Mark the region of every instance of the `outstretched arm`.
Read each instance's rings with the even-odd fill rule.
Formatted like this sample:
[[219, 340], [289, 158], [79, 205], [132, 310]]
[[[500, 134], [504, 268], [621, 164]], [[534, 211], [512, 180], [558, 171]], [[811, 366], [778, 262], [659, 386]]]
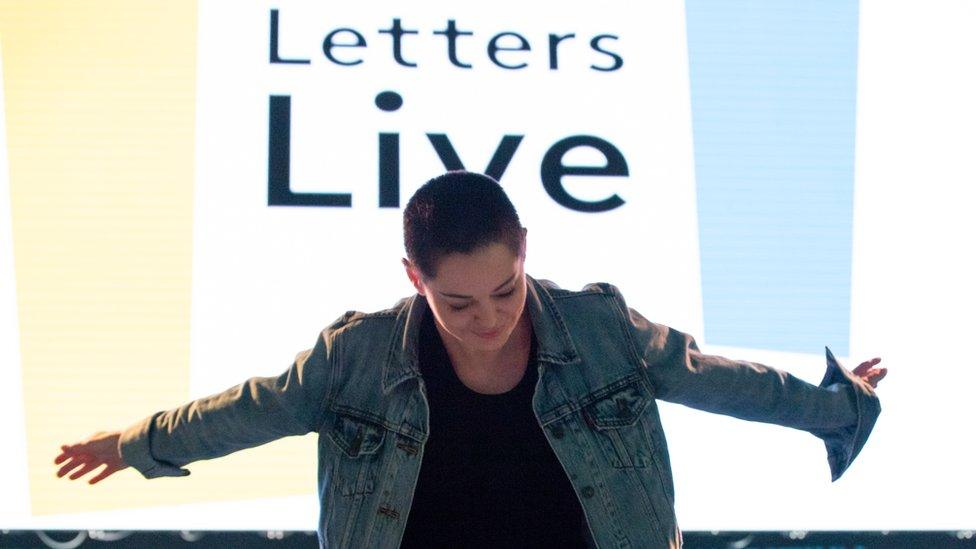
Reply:
[[104, 465], [103, 470], [88, 481], [93, 484], [131, 465], [147, 478], [188, 475], [189, 471], [182, 467], [190, 462], [222, 456], [235, 451], [260, 445], [285, 436], [305, 434], [319, 428], [332, 377], [331, 356], [332, 338], [328, 329], [321, 333], [314, 348], [299, 354], [293, 365], [278, 377], [256, 377], [223, 392], [200, 399], [168, 411], [155, 413], [122, 431], [98, 433], [82, 442], [63, 446], [54, 463], [61, 465], [57, 476], [77, 480]]
[[844, 369], [827, 349], [827, 372], [819, 386], [808, 383], [786, 372], [757, 363], [735, 360], [702, 353], [691, 336], [649, 321], [627, 306], [619, 292], [614, 289], [620, 310], [628, 324], [638, 355], [644, 359], [646, 376], [653, 387], [657, 398], [707, 411], [749, 420], [771, 423], [807, 431], [825, 441], [833, 480], [839, 478], [862, 448], [880, 412], [880, 403], [873, 389], [887, 374], [887, 369], [875, 367], [881, 360], [877, 358], [862, 363], [852, 372]]

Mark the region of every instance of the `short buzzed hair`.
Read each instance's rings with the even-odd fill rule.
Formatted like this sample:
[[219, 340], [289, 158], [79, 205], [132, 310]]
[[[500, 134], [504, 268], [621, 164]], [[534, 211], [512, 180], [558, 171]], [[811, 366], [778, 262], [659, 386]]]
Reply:
[[497, 181], [485, 175], [463, 171], [452, 171], [427, 181], [411, 198], [404, 211], [404, 243], [408, 259], [428, 278], [436, 277], [437, 263], [442, 257], [454, 253], [469, 253], [494, 243], [504, 244], [517, 256], [523, 251], [523, 229], [515, 208]]

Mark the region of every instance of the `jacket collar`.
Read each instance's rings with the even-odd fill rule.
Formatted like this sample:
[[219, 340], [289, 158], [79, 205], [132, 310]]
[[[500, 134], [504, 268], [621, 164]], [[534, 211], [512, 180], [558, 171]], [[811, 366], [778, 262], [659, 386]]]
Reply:
[[[547, 287], [526, 274], [527, 282], [526, 308], [529, 313], [537, 343], [537, 359], [541, 362], [558, 365], [574, 364], [580, 361], [579, 355], [562, 318]], [[383, 391], [388, 392], [404, 381], [420, 376], [418, 357], [418, 343], [420, 327], [428, 306], [426, 299], [417, 293], [402, 302], [398, 310], [383, 376]]]

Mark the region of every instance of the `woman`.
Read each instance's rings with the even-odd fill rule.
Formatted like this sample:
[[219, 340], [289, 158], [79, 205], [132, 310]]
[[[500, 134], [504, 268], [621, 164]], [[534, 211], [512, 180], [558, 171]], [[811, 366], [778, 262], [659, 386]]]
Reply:
[[370, 314], [347, 313], [322, 332], [313, 349], [300, 354], [291, 368], [278, 377], [254, 378], [227, 391], [149, 417], [122, 432], [102, 433], [82, 443], [62, 447], [59, 475], [77, 479], [105, 465], [89, 482], [95, 483], [131, 465], [148, 478], [187, 475], [184, 465], [291, 435], [319, 433], [320, 544], [324, 547], [626, 547], [678, 547], [682, 540], [674, 516], [671, 472], [655, 399], [663, 399], [714, 412], [807, 430], [824, 440], [834, 479], [841, 475], [862, 447], [880, 410], [873, 388], [887, 373], [874, 358], [848, 373], [828, 354], [828, 372], [820, 388], [766, 366], [700, 354], [692, 337], [648, 321], [627, 306], [617, 289], [598, 283], [575, 293], [529, 277], [523, 270], [527, 238], [514, 208], [496, 181], [482, 175], [454, 171], [427, 182], [411, 199], [404, 212], [405, 272], [418, 292], [388, 310]]

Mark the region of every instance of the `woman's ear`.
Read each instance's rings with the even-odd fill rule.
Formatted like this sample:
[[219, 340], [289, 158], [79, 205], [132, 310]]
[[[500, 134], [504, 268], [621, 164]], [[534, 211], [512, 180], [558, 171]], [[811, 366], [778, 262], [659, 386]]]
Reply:
[[425, 295], [425, 291], [420, 274], [419, 270], [408, 258], [403, 258], [402, 263], [405, 269], [407, 275], [411, 283], [420, 295]]

